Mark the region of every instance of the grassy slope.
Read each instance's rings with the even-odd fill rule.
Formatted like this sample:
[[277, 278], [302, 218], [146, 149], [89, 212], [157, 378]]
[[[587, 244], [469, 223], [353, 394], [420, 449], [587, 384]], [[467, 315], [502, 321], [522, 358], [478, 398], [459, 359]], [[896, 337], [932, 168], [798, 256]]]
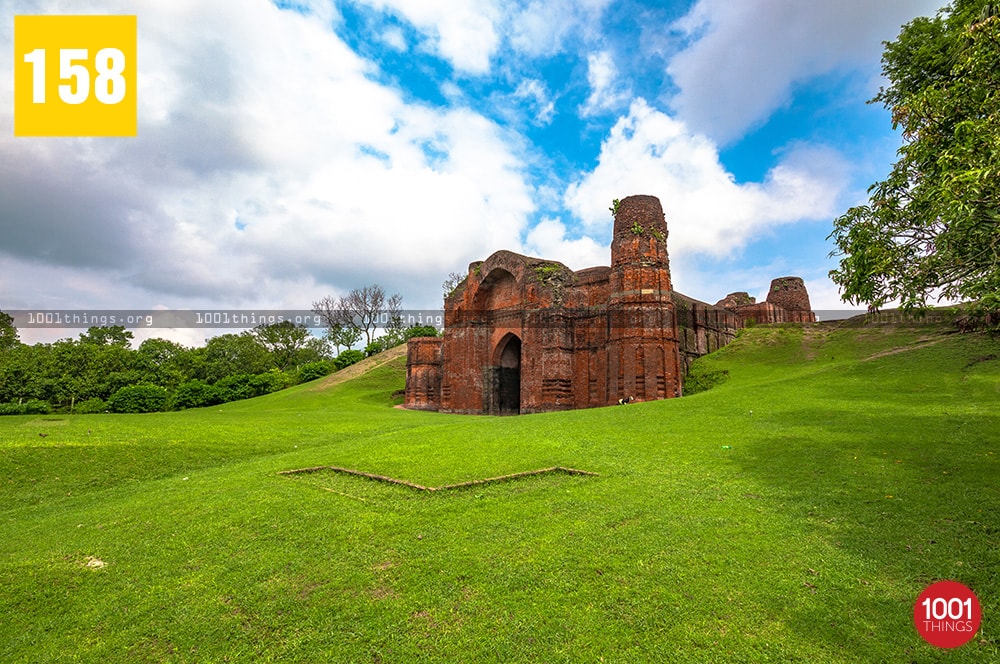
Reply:
[[[731, 378], [713, 390], [684, 399], [603, 409], [497, 419], [410, 412], [391, 408], [390, 395], [403, 384], [399, 361], [326, 391], [307, 385], [260, 399], [204, 410], [141, 416], [5, 417], [0, 425], [0, 661], [297, 661], [362, 662], [457, 661], [773, 661], [777, 662], [986, 661], [999, 657], [996, 616], [1000, 605], [1000, 474], [1000, 345], [980, 337], [941, 336], [931, 328], [839, 329], [754, 328], [721, 352], [700, 360], [705, 370], [728, 369]], [[956, 578], [978, 591], [985, 622], [976, 640], [957, 651], [937, 651], [923, 642], [912, 627], [912, 602], [929, 581]], [[323, 464], [347, 466], [433, 486], [554, 465], [597, 471], [597, 478], [554, 475], [431, 495], [330, 473], [287, 477], [277, 471]]]

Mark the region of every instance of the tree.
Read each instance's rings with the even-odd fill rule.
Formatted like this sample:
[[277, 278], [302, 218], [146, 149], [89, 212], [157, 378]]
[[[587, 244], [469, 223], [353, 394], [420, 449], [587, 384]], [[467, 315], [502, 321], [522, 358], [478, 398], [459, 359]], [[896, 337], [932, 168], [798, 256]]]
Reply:
[[174, 409], [180, 410], [190, 408], [197, 408], [214, 405], [222, 402], [222, 396], [219, 389], [213, 386], [196, 379], [179, 384], [172, 397], [169, 405]]
[[212, 383], [236, 374], [247, 374], [251, 375], [265, 372], [273, 367], [271, 355], [251, 334], [225, 334], [209, 339], [202, 351], [203, 360], [200, 366], [201, 375], [197, 377]]
[[460, 274], [456, 272], [450, 272], [442, 284], [443, 296], [447, 298], [454, 293], [465, 279], [465, 275]]
[[310, 345], [309, 340], [313, 338], [307, 328], [286, 320], [271, 324], [263, 324], [254, 328], [251, 333], [258, 343], [270, 352], [276, 367], [281, 370], [307, 362], [317, 361], [321, 357], [316, 352], [314, 345]]
[[385, 312], [388, 321], [385, 327], [386, 347], [394, 347], [405, 340], [405, 330], [402, 315], [402, 297], [397, 293], [386, 299]]
[[15, 348], [20, 344], [18, 333], [14, 323], [14, 318], [0, 310], [0, 353]]
[[341, 323], [335, 323], [328, 328], [326, 335], [327, 340], [335, 347], [335, 356], [340, 354], [342, 346], [347, 350], [361, 339], [361, 331], [352, 325], [345, 325]]
[[327, 329], [326, 338], [335, 346], [335, 354], [339, 354], [341, 346], [349, 347], [360, 340], [361, 332], [342, 308], [342, 299], [334, 296], [326, 296], [313, 304], [312, 311], [321, 317]]
[[878, 306], [898, 299], [904, 308], [921, 308], [933, 297], [980, 299], [1000, 308], [1000, 93], [1000, 17], [997, 5], [981, 0], [958, 0], [932, 18], [919, 18], [903, 26], [897, 41], [885, 44], [883, 71], [891, 83], [871, 101], [882, 103], [892, 114], [893, 127], [902, 130], [903, 143], [897, 161], [886, 179], [869, 187], [869, 203], [851, 208], [836, 220], [831, 238], [836, 243], [840, 266], [829, 275], [839, 285], [844, 301]]
[[0, 403], [18, 401], [28, 397], [35, 396], [38, 392], [38, 370], [42, 353], [38, 351], [38, 346], [18, 345], [3, 353], [0, 362]]
[[316, 362], [320, 362], [332, 359], [333, 355], [329, 339], [325, 337], [318, 337], [310, 335], [306, 342], [305, 347], [299, 359], [299, 366]]
[[105, 327], [90, 327], [86, 332], [79, 335], [81, 342], [102, 346], [119, 346], [128, 348], [134, 337], [131, 331], [126, 330], [124, 326], [109, 326]]
[[391, 330], [397, 328], [402, 329], [402, 319], [401, 315], [402, 297], [398, 294], [387, 297], [383, 288], [377, 284], [354, 289], [339, 299], [328, 296], [313, 304], [313, 311], [322, 317], [331, 332], [336, 326], [353, 327], [361, 331], [365, 337], [366, 344], [371, 344], [379, 327], [387, 327]]
[[159, 338], [151, 338], [143, 341], [140, 345], [136, 354], [136, 366], [142, 375], [141, 382], [149, 382], [172, 389], [185, 382], [197, 372], [195, 351], [175, 342]]

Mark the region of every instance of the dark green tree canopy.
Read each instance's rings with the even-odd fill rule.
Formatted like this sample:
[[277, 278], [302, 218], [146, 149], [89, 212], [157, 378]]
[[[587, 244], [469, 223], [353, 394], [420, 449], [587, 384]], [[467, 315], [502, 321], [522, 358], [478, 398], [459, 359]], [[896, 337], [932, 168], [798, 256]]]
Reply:
[[12, 317], [0, 310], [0, 352], [14, 348], [19, 345], [19, 336]]
[[322, 356], [314, 342], [319, 341], [311, 335], [309, 330], [288, 320], [270, 324], [263, 324], [253, 329], [251, 333], [255, 340], [270, 353], [277, 368], [283, 370], [299, 365], [320, 360]]
[[958, 0], [932, 18], [919, 18], [905, 25], [896, 41], [885, 44], [883, 71], [890, 83], [871, 101], [883, 103], [892, 114], [893, 127], [902, 131], [903, 144], [891, 173], [869, 189], [869, 203], [852, 208], [836, 220], [832, 237], [841, 265], [830, 274], [847, 302], [880, 305], [898, 299], [904, 308], [919, 308], [935, 297], [975, 299], [1000, 305], [1000, 70], [1000, 7], [984, 0]]
[[119, 346], [123, 348], [128, 348], [133, 338], [133, 333], [122, 326], [109, 326], [105, 327], [91, 327], [84, 333], [80, 333], [80, 342], [103, 346]]

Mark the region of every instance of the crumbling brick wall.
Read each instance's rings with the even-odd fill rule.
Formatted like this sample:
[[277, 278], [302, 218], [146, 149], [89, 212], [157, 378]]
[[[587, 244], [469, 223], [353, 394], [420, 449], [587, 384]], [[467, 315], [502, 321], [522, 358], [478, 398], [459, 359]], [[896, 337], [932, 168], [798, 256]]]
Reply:
[[445, 330], [442, 338], [417, 338], [408, 343], [406, 407], [458, 413], [512, 414], [602, 406], [630, 397], [640, 401], [681, 396], [683, 375], [692, 359], [727, 345], [748, 320], [767, 322], [808, 321], [812, 315], [803, 281], [793, 276], [774, 281], [767, 302], [757, 304], [745, 293], [732, 294], [715, 306], [689, 298], [673, 290], [666, 244], [668, 229], [659, 200], [651, 196], [632, 196], [618, 202], [614, 223], [610, 265], [575, 272], [561, 263], [499, 250], [484, 261], [471, 263], [466, 278], [445, 300]]
[[440, 391], [442, 375], [442, 339], [438, 337], [416, 337], [409, 340], [407, 354], [405, 403], [407, 408], [422, 410], [438, 410], [440, 402]]

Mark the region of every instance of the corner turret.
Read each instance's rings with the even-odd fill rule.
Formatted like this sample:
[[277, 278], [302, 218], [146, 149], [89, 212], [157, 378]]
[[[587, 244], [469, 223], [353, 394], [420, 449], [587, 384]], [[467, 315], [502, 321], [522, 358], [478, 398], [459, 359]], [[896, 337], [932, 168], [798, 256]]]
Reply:
[[611, 248], [611, 263], [612, 267], [628, 264], [638, 264], [646, 266], [657, 264], [669, 269], [669, 264], [666, 243], [668, 232], [666, 221], [659, 198], [648, 195], [634, 195], [618, 201], [614, 213], [613, 238]]
[[808, 293], [802, 278], [794, 276], [787, 276], [772, 280], [766, 300], [767, 302], [791, 311], [811, 311], [811, 307]]
[[640, 400], [657, 399], [680, 396], [681, 382], [677, 327], [666, 243], [668, 231], [660, 200], [650, 195], [634, 195], [618, 201], [614, 213], [615, 219], [611, 249], [612, 261], [609, 279], [609, 335], [607, 347], [608, 381], [606, 391], [610, 403], [629, 398]]

